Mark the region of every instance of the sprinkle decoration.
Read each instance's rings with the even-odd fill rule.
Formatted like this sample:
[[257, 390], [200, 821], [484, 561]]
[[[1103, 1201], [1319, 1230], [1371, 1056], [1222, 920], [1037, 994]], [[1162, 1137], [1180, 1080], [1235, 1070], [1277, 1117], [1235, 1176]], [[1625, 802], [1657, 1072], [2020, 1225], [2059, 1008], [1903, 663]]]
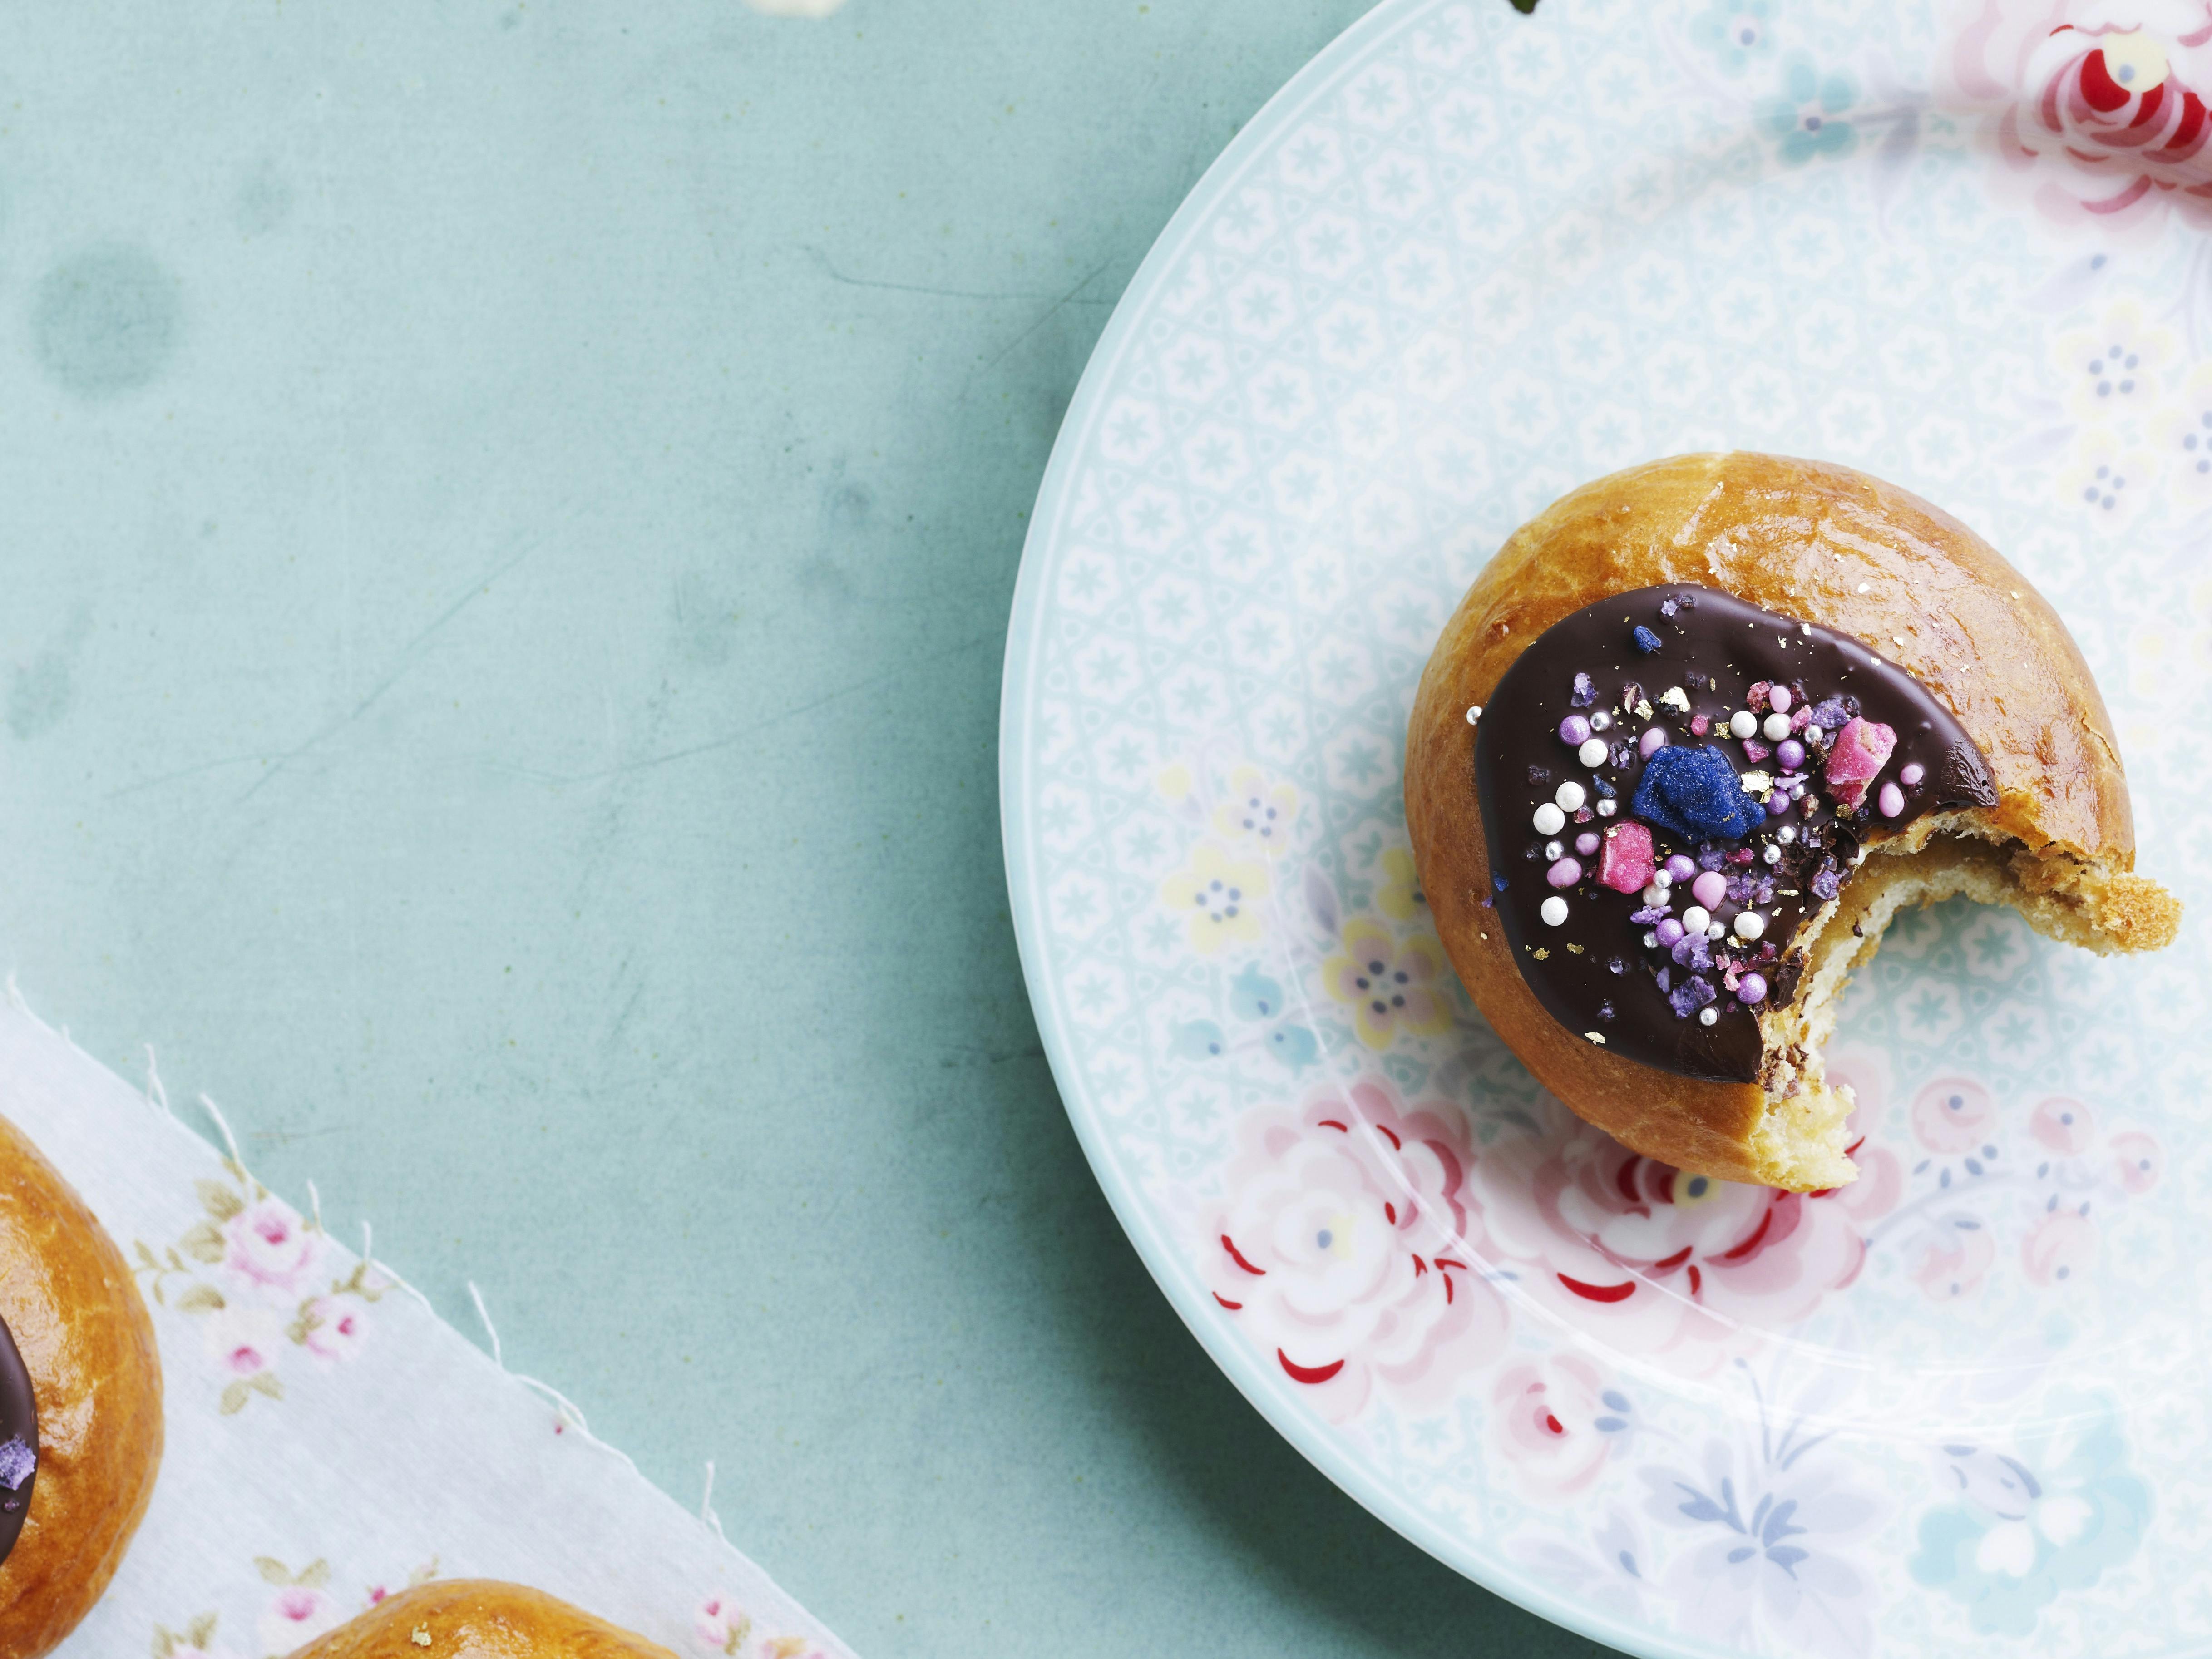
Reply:
[[[1614, 597], [1558, 623], [1522, 653], [1498, 686], [1475, 742], [1477, 780], [1499, 913], [1523, 975], [1552, 1015], [1579, 1036], [1602, 1022], [1609, 1053], [1689, 1075], [1750, 1082], [1765, 1057], [1759, 1015], [1795, 998], [1811, 922], [1838, 898], [1868, 845], [1935, 809], [1996, 802], [1985, 761], [1954, 718], [1916, 678], [1850, 636], [1770, 613], [1716, 590], [1671, 586]], [[1504, 873], [1525, 860], [1534, 866], [1510, 890]]]

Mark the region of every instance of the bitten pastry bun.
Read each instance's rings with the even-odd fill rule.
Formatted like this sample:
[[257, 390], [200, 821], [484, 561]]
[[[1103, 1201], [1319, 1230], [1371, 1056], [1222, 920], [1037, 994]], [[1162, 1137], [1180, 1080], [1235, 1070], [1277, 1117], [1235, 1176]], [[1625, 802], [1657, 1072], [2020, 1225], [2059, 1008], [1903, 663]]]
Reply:
[[291, 1659], [676, 1659], [669, 1650], [536, 1589], [488, 1580], [458, 1580], [427, 1583], [388, 1597], [367, 1613], [298, 1650]]
[[2014, 908], [2041, 933], [2100, 951], [2155, 950], [2176, 936], [2181, 906], [2136, 874], [2130, 805], [2110, 720], [2080, 653], [2054, 611], [1995, 550], [1958, 521], [1898, 487], [1838, 465], [1742, 453], [1679, 457], [1629, 469], [1574, 490], [1510, 536], [1443, 630], [1421, 682], [1409, 725], [1405, 804], [1423, 887], [1453, 963], [1483, 1014], [1540, 1080], [1577, 1113], [1637, 1152], [1693, 1173], [1806, 1191], [1854, 1179], [1845, 1145], [1850, 1091], [1826, 1082], [1821, 1059], [1844, 989], [1899, 909], [1960, 896]]
[[31, 1659], [56, 1647], [91, 1609], [113, 1576], [148, 1506], [163, 1450], [162, 1380], [149, 1315], [123, 1256], [76, 1194], [19, 1131], [0, 1118], [0, 1659]]

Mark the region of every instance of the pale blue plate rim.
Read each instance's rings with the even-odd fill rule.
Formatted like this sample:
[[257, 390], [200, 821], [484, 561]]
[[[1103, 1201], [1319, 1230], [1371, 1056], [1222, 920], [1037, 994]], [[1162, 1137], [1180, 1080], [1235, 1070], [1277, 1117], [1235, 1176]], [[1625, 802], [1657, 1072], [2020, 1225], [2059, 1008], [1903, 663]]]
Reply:
[[1041, 1042], [1079, 1141], [1119, 1223], [1175, 1310], [1216, 1364], [1279, 1433], [1343, 1491], [1402, 1536], [1483, 1588], [1554, 1624], [1644, 1659], [1711, 1659], [1727, 1650], [1610, 1617], [1559, 1595], [1519, 1564], [1451, 1534], [1400, 1492], [1363, 1469], [1328, 1428], [1291, 1401], [1256, 1356], [1209, 1313], [1211, 1297], [1141, 1194], [1123, 1177], [1105, 1143], [1101, 1115], [1074, 1063], [1054, 986], [1045, 970], [1045, 932], [1034, 868], [1027, 723], [1036, 693], [1048, 579], [1044, 568], [1073, 477], [1073, 441], [1091, 425], [1114, 365], [1127, 348], [1146, 301], [1217, 206], [1315, 87], [1358, 58], [1363, 49], [1434, 9], [1434, 0], [1384, 0], [1324, 48], [1267, 101], [1215, 161], [1170, 219], [1133, 276], [1096, 346], [1068, 409], [1040, 486], [1015, 585], [1002, 677], [1000, 768], [1001, 830], [1012, 921]]

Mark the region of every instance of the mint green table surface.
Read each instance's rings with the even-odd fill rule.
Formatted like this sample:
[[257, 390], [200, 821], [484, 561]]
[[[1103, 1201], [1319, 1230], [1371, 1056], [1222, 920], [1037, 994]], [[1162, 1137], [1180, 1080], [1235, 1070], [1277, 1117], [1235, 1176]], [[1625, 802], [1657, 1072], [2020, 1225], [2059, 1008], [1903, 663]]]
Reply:
[[1217, 1374], [1157, 1293], [1097, 1193], [1039, 1053], [1008, 922], [994, 787], [1000, 658], [1028, 506], [1089, 348], [1158, 229], [1243, 120], [1363, 8], [1356, 0], [854, 0], [829, 21], [765, 19], [731, 1], [627, 6], [196, 3], [45, 8], [15, 18], [0, 72], [0, 941], [32, 1004], [129, 1075], [153, 1042], [173, 1095], [214, 1094], [263, 1178], [359, 1235], [461, 1323], [480, 1284], [514, 1367], [559, 1387], [659, 1482], [689, 1499], [711, 1457], [730, 1534], [866, 1656], [1589, 1652], [1404, 1545], [1303, 1463]]

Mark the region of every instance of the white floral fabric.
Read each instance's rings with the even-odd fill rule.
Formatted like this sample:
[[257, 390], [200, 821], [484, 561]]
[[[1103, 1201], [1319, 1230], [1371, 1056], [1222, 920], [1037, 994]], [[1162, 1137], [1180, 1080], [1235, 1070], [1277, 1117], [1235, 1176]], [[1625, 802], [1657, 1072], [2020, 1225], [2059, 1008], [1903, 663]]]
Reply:
[[574, 1414], [509, 1374], [374, 1263], [347, 1249], [195, 1133], [19, 1006], [0, 1006], [0, 1107], [74, 1183], [130, 1259], [153, 1314], [166, 1379], [166, 1455], [149, 1515], [108, 1594], [60, 1651], [64, 1659], [151, 1651], [156, 1659], [276, 1659], [365, 1611], [392, 1592], [432, 1577], [488, 1577], [529, 1584], [561, 1596], [684, 1655], [745, 1659], [850, 1659], [849, 1651], [703, 1521], [651, 1486], [623, 1455], [589, 1437]]

